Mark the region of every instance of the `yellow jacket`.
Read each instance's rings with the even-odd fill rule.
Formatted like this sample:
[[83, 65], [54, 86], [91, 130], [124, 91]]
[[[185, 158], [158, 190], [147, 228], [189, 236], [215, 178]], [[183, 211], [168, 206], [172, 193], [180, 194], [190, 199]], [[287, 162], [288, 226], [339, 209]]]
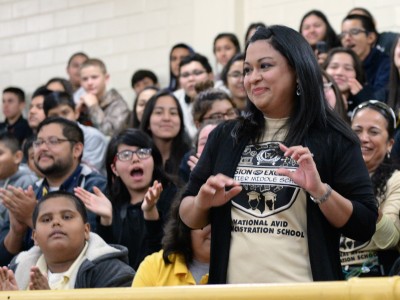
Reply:
[[[196, 283], [184, 260], [183, 256], [179, 254], [173, 254], [169, 255], [170, 264], [165, 264], [163, 257], [163, 250], [162, 250], [146, 257], [140, 265], [133, 280], [132, 287], [168, 286], [189, 285], [196, 285]], [[200, 284], [206, 284], [208, 281], [208, 273], [201, 278]]]

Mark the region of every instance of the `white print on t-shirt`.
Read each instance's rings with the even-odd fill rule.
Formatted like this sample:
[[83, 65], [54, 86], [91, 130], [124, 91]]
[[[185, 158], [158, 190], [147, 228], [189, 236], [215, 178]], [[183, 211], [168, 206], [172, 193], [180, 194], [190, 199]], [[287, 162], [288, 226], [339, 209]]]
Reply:
[[256, 217], [266, 217], [280, 212], [289, 208], [295, 200], [299, 192], [300, 188], [288, 177], [277, 174], [276, 170], [281, 167], [292, 169], [294, 171], [298, 166], [296, 162], [289, 157], [283, 156], [283, 152], [279, 149], [279, 144], [275, 142], [269, 142], [258, 146], [250, 145], [246, 146], [235, 173], [234, 178], [242, 184], [243, 188], [240, 194], [232, 200], [232, 204], [237, 208], [247, 213]]
[[365, 242], [361, 242], [353, 240], [344, 236], [341, 236], [340, 243], [340, 254], [341, 264], [344, 265], [361, 264], [368, 260], [372, 257], [376, 257], [375, 251], [369, 251], [364, 249], [370, 244], [370, 241]]

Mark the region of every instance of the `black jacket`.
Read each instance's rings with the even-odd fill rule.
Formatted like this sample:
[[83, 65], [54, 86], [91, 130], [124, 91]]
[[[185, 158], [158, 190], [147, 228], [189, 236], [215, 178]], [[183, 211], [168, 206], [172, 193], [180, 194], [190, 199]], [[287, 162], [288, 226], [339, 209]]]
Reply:
[[[338, 229], [332, 226], [324, 216], [317, 205], [308, 196], [307, 207], [307, 231], [311, 269], [314, 281], [335, 280], [343, 279], [339, 254], [339, 246], [340, 234], [365, 241], [371, 238], [374, 233], [377, 216], [377, 208], [369, 176], [361, 154], [360, 146], [348, 140], [341, 134], [332, 129], [328, 132], [318, 131], [309, 132], [307, 140], [303, 142], [312, 152], [322, 181], [329, 184], [333, 189], [352, 202], [353, 206], [353, 213], [346, 225]], [[182, 197], [197, 195], [200, 188], [210, 175], [221, 173], [233, 177], [244, 148], [250, 141], [250, 136], [236, 143], [231, 135], [233, 123], [224, 123], [217, 127], [210, 135], [203, 153], [196, 167], [192, 172], [189, 183]], [[229, 201], [226, 205], [210, 209], [210, 218], [212, 226], [212, 233], [210, 271], [209, 283], [214, 284], [226, 283], [227, 271], [229, 261], [231, 230], [231, 205]]]

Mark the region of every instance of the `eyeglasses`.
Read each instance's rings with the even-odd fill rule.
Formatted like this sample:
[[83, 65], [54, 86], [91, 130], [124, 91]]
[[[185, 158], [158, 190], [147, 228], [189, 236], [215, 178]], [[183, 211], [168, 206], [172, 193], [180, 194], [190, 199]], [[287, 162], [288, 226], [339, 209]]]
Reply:
[[353, 36], [357, 35], [361, 33], [367, 33], [367, 31], [363, 29], [358, 28], [354, 28], [347, 31], [343, 31], [339, 34], [339, 38], [342, 39], [348, 34], [351, 36]]
[[115, 164], [116, 159], [117, 159], [124, 162], [125, 161], [131, 161], [133, 157], [133, 156], [135, 153], [140, 160], [149, 158], [151, 155], [152, 149], [150, 148], [140, 148], [136, 151], [126, 150], [119, 152], [115, 155], [114, 162]]
[[44, 142], [49, 148], [54, 147], [64, 142], [74, 142], [76, 143], [78, 141], [66, 139], [62, 139], [57, 137], [52, 136], [54, 137], [50, 137], [47, 139], [38, 139], [34, 141], [33, 142], [33, 147], [35, 148], [39, 148]]
[[232, 119], [237, 117], [238, 115], [238, 113], [236, 109], [231, 109], [224, 113], [214, 113], [210, 115], [207, 117], [203, 117], [203, 120], [213, 119], [214, 120], [223, 120], [226, 116], [228, 119]]
[[394, 130], [395, 128], [396, 130], [396, 116], [392, 108], [380, 101], [376, 100], [370, 100], [360, 104], [354, 109], [351, 118], [352, 122], [357, 112], [361, 109], [368, 107], [374, 107], [378, 109], [381, 113], [387, 120], [391, 120], [392, 118]]
[[333, 83], [331, 82], [326, 82], [328, 83], [324, 83], [323, 86], [325, 91], [330, 90], [328, 89], [332, 88]]
[[241, 72], [237, 71], [231, 73], [230, 74], [229, 72], [228, 77], [231, 77], [236, 79], [241, 78], [245, 75]]
[[203, 74], [207, 71], [203, 70], [195, 70], [191, 72], [185, 72], [181, 74], [180, 75], [181, 78], [187, 78], [193, 75], [194, 77], [195, 75], [195, 77]]

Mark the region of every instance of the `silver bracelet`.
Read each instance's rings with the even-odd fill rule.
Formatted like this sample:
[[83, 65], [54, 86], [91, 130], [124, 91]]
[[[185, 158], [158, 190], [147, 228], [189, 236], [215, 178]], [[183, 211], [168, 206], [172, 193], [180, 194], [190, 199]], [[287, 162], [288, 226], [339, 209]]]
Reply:
[[328, 199], [332, 192], [332, 188], [327, 184], [324, 184], [327, 186], [327, 190], [325, 194], [319, 198], [314, 198], [310, 193], [310, 197], [313, 202], [317, 204], [321, 204], [327, 200]]

